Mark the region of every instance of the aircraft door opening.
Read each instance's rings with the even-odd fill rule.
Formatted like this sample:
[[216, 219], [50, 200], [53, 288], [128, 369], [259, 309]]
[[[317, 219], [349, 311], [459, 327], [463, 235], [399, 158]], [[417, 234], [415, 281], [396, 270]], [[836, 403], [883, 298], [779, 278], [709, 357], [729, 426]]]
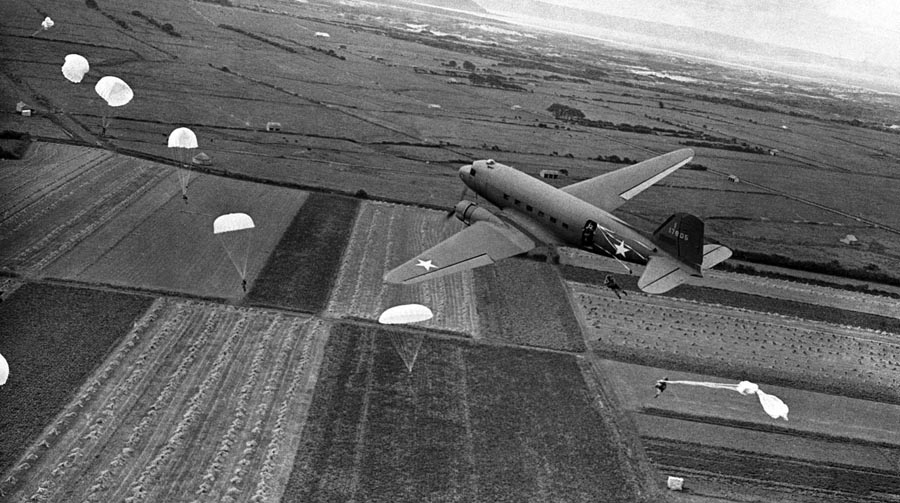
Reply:
[[591, 248], [594, 243], [594, 237], [597, 227], [597, 223], [592, 220], [587, 220], [582, 230], [581, 245], [586, 248]]

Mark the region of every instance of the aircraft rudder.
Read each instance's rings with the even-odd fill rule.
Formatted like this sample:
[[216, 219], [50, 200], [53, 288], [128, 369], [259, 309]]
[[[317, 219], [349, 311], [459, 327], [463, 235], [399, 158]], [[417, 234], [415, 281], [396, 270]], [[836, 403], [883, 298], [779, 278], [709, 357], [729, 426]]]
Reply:
[[669, 217], [653, 234], [653, 240], [662, 250], [676, 258], [681, 262], [690, 267], [696, 274], [700, 273], [703, 260], [703, 254], [704, 224], [700, 219], [691, 214], [680, 212]]

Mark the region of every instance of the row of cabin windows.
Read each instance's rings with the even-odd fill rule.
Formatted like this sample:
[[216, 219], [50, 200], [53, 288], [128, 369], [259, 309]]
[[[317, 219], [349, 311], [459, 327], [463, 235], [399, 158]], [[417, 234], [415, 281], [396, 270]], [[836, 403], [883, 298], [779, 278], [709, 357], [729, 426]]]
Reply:
[[[526, 205], [526, 209], [529, 213], [535, 211], [531, 205]], [[557, 218], [550, 216], [548, 220], [552, 223], [557, 223]], [[514, 203], [517, 207], [521, 205], [521, 201], [515, 198]], [[538, 217], [544, 217], [545, 215], [543, 211], [538, 210]], [[567, 223], [564, 222], [561, 224], [563, 228], [568, 229], [569, 227]], [[509, 200], [509, 194], [503, 194], [504, 200]]]

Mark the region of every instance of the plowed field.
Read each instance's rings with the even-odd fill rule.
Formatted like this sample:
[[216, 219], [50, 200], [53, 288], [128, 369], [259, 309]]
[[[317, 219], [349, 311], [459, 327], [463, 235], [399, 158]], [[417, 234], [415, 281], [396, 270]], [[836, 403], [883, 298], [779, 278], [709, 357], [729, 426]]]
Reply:
[[11, 500], [32, 499], [43, 501], [248, 501], [278, 501], [298, 446], [316, 377], [317, 362], [324, 343], [325, 327], [307, 318], [218, 305], [162, 298], [157, 300], [48, 428], [3, 480], [3, 491]]

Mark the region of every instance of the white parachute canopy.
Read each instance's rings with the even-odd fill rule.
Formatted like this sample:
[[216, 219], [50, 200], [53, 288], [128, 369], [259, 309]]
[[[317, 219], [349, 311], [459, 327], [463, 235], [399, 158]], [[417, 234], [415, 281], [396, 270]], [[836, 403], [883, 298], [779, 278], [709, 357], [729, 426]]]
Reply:
[[744, 395], [756, 394], [759, 399], [760, 403], [767, 414], [774, 419], [781, 418], [788, 420], [789, 407], [783, 401], [777, 397], [763, 392], [757, 384], [747, 381], [742, 381], [737, 384], [715, 383], [688, 381], [671, 381], [665, 380], [665, 384], [680, 384], [704, 387], [718, 389], [727, 389], [735, 391]]
[[45, 31], [52, 27], [55, 23], [53, 21], [50, 17], [45, 17], [41, 24], [41, 27], [37, 30], [30, 36], [34, 37], [35, 36], [42, 31]]
[[111, 76], [105, 76], [99, 80], [95, 86], [95, 90], [99, 96], [105, 100], [110, 107], [119, 107], [128, 104], [133, 98], [133, 91], [126, 83], [117, 77]]
[[187, 187], [190, 181], [191, 171], [183, 167], [189, 157], [188, 149], [194, 149], [198, 147], [198, 143], [196, 135], [191, 129], [184, 127], [179, 127], [171, 132], [168, 138], [168, 147], [174, 149], [176, 154], [176, 158], [179, 162], [179, 168], [177, 172], [183, 197], [187, 202]]
[[5, 358], [0, 353], [0, 385], [4, 385], [7, 381], [9, 374], [9, 367], [7, 362]]
[[81, 82], [85, 74], [89, 72], [90, 67], [87, 59], [80, 55], [76, 54], [70, 54], [65, 57], [65, 62], [62, 66], [62, 72], [66, 79], [73, 83], [77, 83]]
[[188, 128], [184, 127], [180, 127], [171, 132], [168, 138], [168, 148], [183, 148], [192, 149], [198, 147], [198, 143], [197, 138], [194, 132]]
[[222, 215], [216, 218], [214, 222], [214, 234], [220, 234], [255, 228], [255, 224], [250, 216], [244, 213], [232, 213]]
[[403, 324], [427, 321], [433, 317], [433, 313], [427, 306], [416, 304], [408, 304], [395, 306], [388, 309], [383, 312], [378, 319], [379, 323], [386, 324]]
[[247, 266], [249, 256], [252, 230], [256, 227], [251, 217], [244, 213], [232, 213], [219, 216], [215, 220], [213, 226], [213, 232], [220, 240], [227, 254], [239, 273], [242, 280], [246, 280]]

